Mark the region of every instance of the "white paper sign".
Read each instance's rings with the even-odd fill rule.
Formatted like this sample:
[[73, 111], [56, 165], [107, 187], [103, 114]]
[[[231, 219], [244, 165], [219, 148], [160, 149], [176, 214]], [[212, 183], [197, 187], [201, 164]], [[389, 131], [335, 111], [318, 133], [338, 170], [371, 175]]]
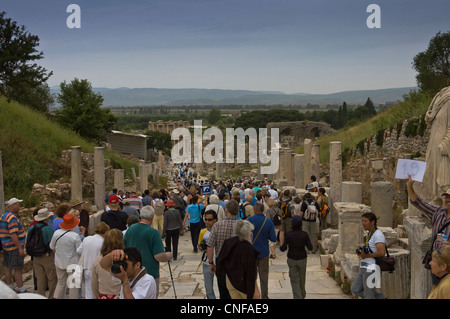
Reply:
[[422, 182], [425, 171], [426, 166], [426, 162], [414, 160], [402, 159], [398, 159], [395, 179], [408, 179], [410, 174], [413, 181]]

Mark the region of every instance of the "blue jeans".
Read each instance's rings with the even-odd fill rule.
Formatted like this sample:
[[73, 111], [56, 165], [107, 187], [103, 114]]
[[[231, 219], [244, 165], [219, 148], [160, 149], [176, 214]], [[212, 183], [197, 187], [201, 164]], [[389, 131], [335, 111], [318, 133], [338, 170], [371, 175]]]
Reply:
[[213, 283], [215, 275], [213, 275], [215, 274], [210, 272], [210, 268], [209, 264], [202, 263], [203, 269], [203, 271], [205, 286], [206, 295], [207, 299], [216, 299], [213, 287]]

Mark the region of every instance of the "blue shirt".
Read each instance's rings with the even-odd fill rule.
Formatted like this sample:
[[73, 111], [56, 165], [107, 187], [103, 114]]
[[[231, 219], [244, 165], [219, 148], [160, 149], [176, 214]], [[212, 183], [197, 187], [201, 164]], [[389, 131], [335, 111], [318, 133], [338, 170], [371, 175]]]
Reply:
[[256, 238], [256, 240], [253, 244], [253, 247], [259, 252], [258, 258], [260, 258], [268, 256], [270, 252], [269, 247], [269, 240], [276, 243], [277, 239], [275, 232], [275, 228], [273, 222], [268, 217], [262, 229], [260, 228], [263, 224], [266, 217], [264, 214], [259, 213], [252, 216], [246, 219], [254, 225], [253, 236], [253, 240]]
[[190, 223], [199, 223], [200, 221], [200, 216], [201, 212], [203, 209], [204, 205], [200, 204], [192, 204], [187, 207], [186, 211], [189, 213]]

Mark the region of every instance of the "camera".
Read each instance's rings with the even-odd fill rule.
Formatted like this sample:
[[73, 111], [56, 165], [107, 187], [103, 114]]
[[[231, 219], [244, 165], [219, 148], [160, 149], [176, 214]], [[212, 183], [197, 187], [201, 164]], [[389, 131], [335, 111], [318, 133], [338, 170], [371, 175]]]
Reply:
[[117, 274], [121, 273], [120, 266], [122, 266], [125, 271], [127, 268], [127, 263], [123, 260], [119, 260], [121, 261], [113, 261], [113, 263], [111, 267], [111, 272], [115, 274]]
[[208, 250], [207, 249], [206, 240], [202, 240], [200, 244], [201, 249], [204, 251]]
[[356, 252], [357, 256], [358, 255], [362, 253], [366, 254], [370, 254], [371, 252], [370, 248], [366, 246], [361, 246], [357, 248], [355, 252]]

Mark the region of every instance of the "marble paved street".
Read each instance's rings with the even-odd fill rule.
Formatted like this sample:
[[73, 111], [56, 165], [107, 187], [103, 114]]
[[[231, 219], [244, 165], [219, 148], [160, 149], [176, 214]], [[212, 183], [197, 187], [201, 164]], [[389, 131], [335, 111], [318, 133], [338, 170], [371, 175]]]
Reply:
[[[205, 293], [201, 262], [200, 261], [202, 252], [194, 253], [192, 250], [192, 245], [190, 239], [190, 233], [186, 232], [184, 236], [180, 236], [178, 260], [172, 261], [170, 265], [175, 286], [175, 291], [177, 299], [199, 299], [206, 298]], [[327, 273], [326, 269], [320, 267], [320, 254], [308, 254], [306, 282], [307, 299], [349, 299], [351, 297], [343, 293], [342, 289], [335, 282]], [[270, 259], [269, 276], [269, 298], [274, 299], [293, 299], [290, 283], [286, 258], [286, 252], [282, 252], [277, 249], [276, 251], [277, 259]], [[160, 291], [159, 298], [164, 299], [170, 299], [175, 298], [174, 289], [172, 289], [172, 281], [170, 275], [168, 263], [162, 263], [160, 270]], [[215, 293], [217, 299], [219, 296], [216, 280], [215, 283]]]
[[[202, 252], [194, 253], [193, 251], [189, 231], [182, 236], [180, 236], [178, 260], [170, 262], [170, 266], [175, 286], [175, 294], [172, 284], [168, 263], [161, 263], [160, 268], [160, 286], [159, 299], [174, 299], [176, 294], [177, 299], [202, 299], [206, 298], [202, 271], [201, 258]], [[306, 282], [307, 299], [349, 299], [351, 297], [343, 293], [342, 289], [338, 286], [334, 280], [330, 278], [325, 269], [320, 266], [320, 254], [308, 254]], [[269, 276], [269, 299], [292, 299], [293, 297], [289, 280], [288, 267], [286, 261], [286, 252], [282, 252], [277, 249], [276, 251], [277, 259], [270, 259]], [[32, 277], [32, 270], [24, 274], [25, 286], [28, 292], [35, 292]], [[214, 286], [217, 299], [219, 296], [216, 280]]]

